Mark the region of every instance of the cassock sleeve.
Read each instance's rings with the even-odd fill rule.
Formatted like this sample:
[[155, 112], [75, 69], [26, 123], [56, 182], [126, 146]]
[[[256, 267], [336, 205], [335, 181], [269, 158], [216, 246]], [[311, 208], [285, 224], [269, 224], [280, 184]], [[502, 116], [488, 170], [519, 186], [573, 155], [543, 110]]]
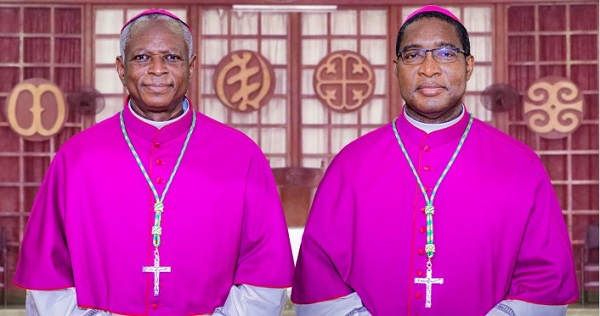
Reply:
[[239, 255], [234, 280], [235, 285], [244, 284], [272, 288], [281, 288], [290, 287], [293, 273], [293, 262], [289, 237], [283, 211], [272, 172], [263, 154], [257, 150], [250, 163], [246, 179], [246, 190], [244, 194], [244, 210]]
[[[29, 219], [26, 227], [21, 250], [14, 279], [15, 284], [28, 289], [45, 290], [51, 290], [68, 288], [74, 286], [71, 263], [64, 228], [64, 220], [65, 198], [68, 190], [65, 181], [65, 159], [59, 150], [53, 160], [46, 174], [33, 204]], [[77, 194], [72, 191], [68, 194]]]
[[572, 249], [562, 212], [549, 179], [545, 177], [537, 188], [535, 200], [522, 240], [509, 290], [505, 299], [520, 300], [536, 304], [553, 305], [561, 305], [573, 302], [578, 299], [578, 293]]
[[350, 185], [344, 178], [344, 172], [339, 167], [339, 163], [334, 159], [320, 184], [312, 206], [303, 236], [294, 277], [294, 281], [292, 289], [292, 302], [299, 304], [310, 304], [343, 297], [355, 291], [345, 283], [345, 278], [349, 273], [351, 269], [354, 229], [352, 224], [354, 220], [354, 195]]

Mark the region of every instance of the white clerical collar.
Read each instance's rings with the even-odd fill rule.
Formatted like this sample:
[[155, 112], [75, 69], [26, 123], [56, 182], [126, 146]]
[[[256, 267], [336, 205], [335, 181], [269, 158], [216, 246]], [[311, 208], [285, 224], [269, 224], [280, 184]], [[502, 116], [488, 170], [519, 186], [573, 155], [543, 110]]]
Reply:
[[144, 122], [157, 128], [158, 129], [160, 129], [165, 126], [173, 123], [176, 122], [182, 118], [186, 114], [190, 107], [189, 104], [188, 100], [184, 97], [182, 106], [183, 108], [183, 114], [182, 114], [175, 118], [170, 120], [164, 121], [153, 121], [143, 117], [136, 113], [133, 109], [131, 104], [131, 100], [130, 99], [128, 105], [130, 110], [136, 118], [137, 118]]
[[439, 124], [433, 123], [424, 123], [416, 120], [408, 115], [406, 111], [406, 106], [404, 110], [404, 115], [409, 122], [414, 126], [420, 129], [429, 134], [435, 131], [443, 129], [451, 126], [459, 122], [465, 114], [464, 105], [463, 106], [460, 115], [456, 118], [450, 121], [443, 123]]

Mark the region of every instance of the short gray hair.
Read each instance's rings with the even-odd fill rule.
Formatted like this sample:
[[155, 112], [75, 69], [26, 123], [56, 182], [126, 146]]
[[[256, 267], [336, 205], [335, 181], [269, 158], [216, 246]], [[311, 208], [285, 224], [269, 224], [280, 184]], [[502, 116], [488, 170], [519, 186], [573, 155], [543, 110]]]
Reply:
[[186, 26], [183, 22], [163, 14], [156, 13], [154, 14], [143, 15], [127, 25], [125, 27], [121, 32], [120, 37], [120, 53], [121, 59], [125, 60], [125, 49], [128, 42], [131, 36], [131, 30], [133, 26], [141, 22], [148, 21], [156, 21], [163, 20], [178, 26], [183, 37], [186, 45], [188, 49], [188, 59], [191, 59], [193, 52], [193, 42], [191, 33], [187, 25]]

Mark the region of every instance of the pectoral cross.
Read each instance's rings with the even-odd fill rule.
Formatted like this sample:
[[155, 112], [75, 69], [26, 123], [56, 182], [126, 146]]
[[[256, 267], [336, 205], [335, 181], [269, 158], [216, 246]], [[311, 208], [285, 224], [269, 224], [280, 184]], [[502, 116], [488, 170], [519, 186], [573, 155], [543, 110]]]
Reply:
[[154, 296], [159, 296], [159, 291], [160, 273], [170, 273], [171, 271], [171, 267], [169, 266], [160, 266], [160, 259], [159, 255], [155, 254], [154, 262], [154, 266], [144, 266], [143, 268], [143, 272], [154, 273]]
[[426, 278], [415, 278], [414, 282], [417, 284], [426, 284], [426, 296], [425, 307], [427, 308], [431, 308], [431, 300], [432, 284], [443, 284], [443, 278], [432, 278], [432, 270], [429, 266], [426, 273]]

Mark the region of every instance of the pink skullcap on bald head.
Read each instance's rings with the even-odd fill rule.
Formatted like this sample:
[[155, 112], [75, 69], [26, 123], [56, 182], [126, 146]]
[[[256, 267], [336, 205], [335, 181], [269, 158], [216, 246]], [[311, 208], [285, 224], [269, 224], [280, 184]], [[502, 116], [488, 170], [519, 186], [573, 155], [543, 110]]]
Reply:
[[403, 24], [404, 24], [415, 16], [422, 13], [429, 12], [437, 12], [447, 16], [456, 21], [462, 25], [462, 23], [459, 18], [458, 18], [448, 10], [444, 8], [434, 5], [427, 5], [416, 10], [409, 15], [406, 19]]
[[146, 15], [157, 14], [163, 15], [167, 16], [184, 24], [187, 28], [191, 30], [189, 26], [187, 24], [174, 14], [170, 12], [163, 9], [155, 8], [153, 9], [149, 9], [142, 12], [138, 14], [132, 18], [126, 23], [122, 26], [121, 32], [130, 24], [134, 21], [141, 17]]

